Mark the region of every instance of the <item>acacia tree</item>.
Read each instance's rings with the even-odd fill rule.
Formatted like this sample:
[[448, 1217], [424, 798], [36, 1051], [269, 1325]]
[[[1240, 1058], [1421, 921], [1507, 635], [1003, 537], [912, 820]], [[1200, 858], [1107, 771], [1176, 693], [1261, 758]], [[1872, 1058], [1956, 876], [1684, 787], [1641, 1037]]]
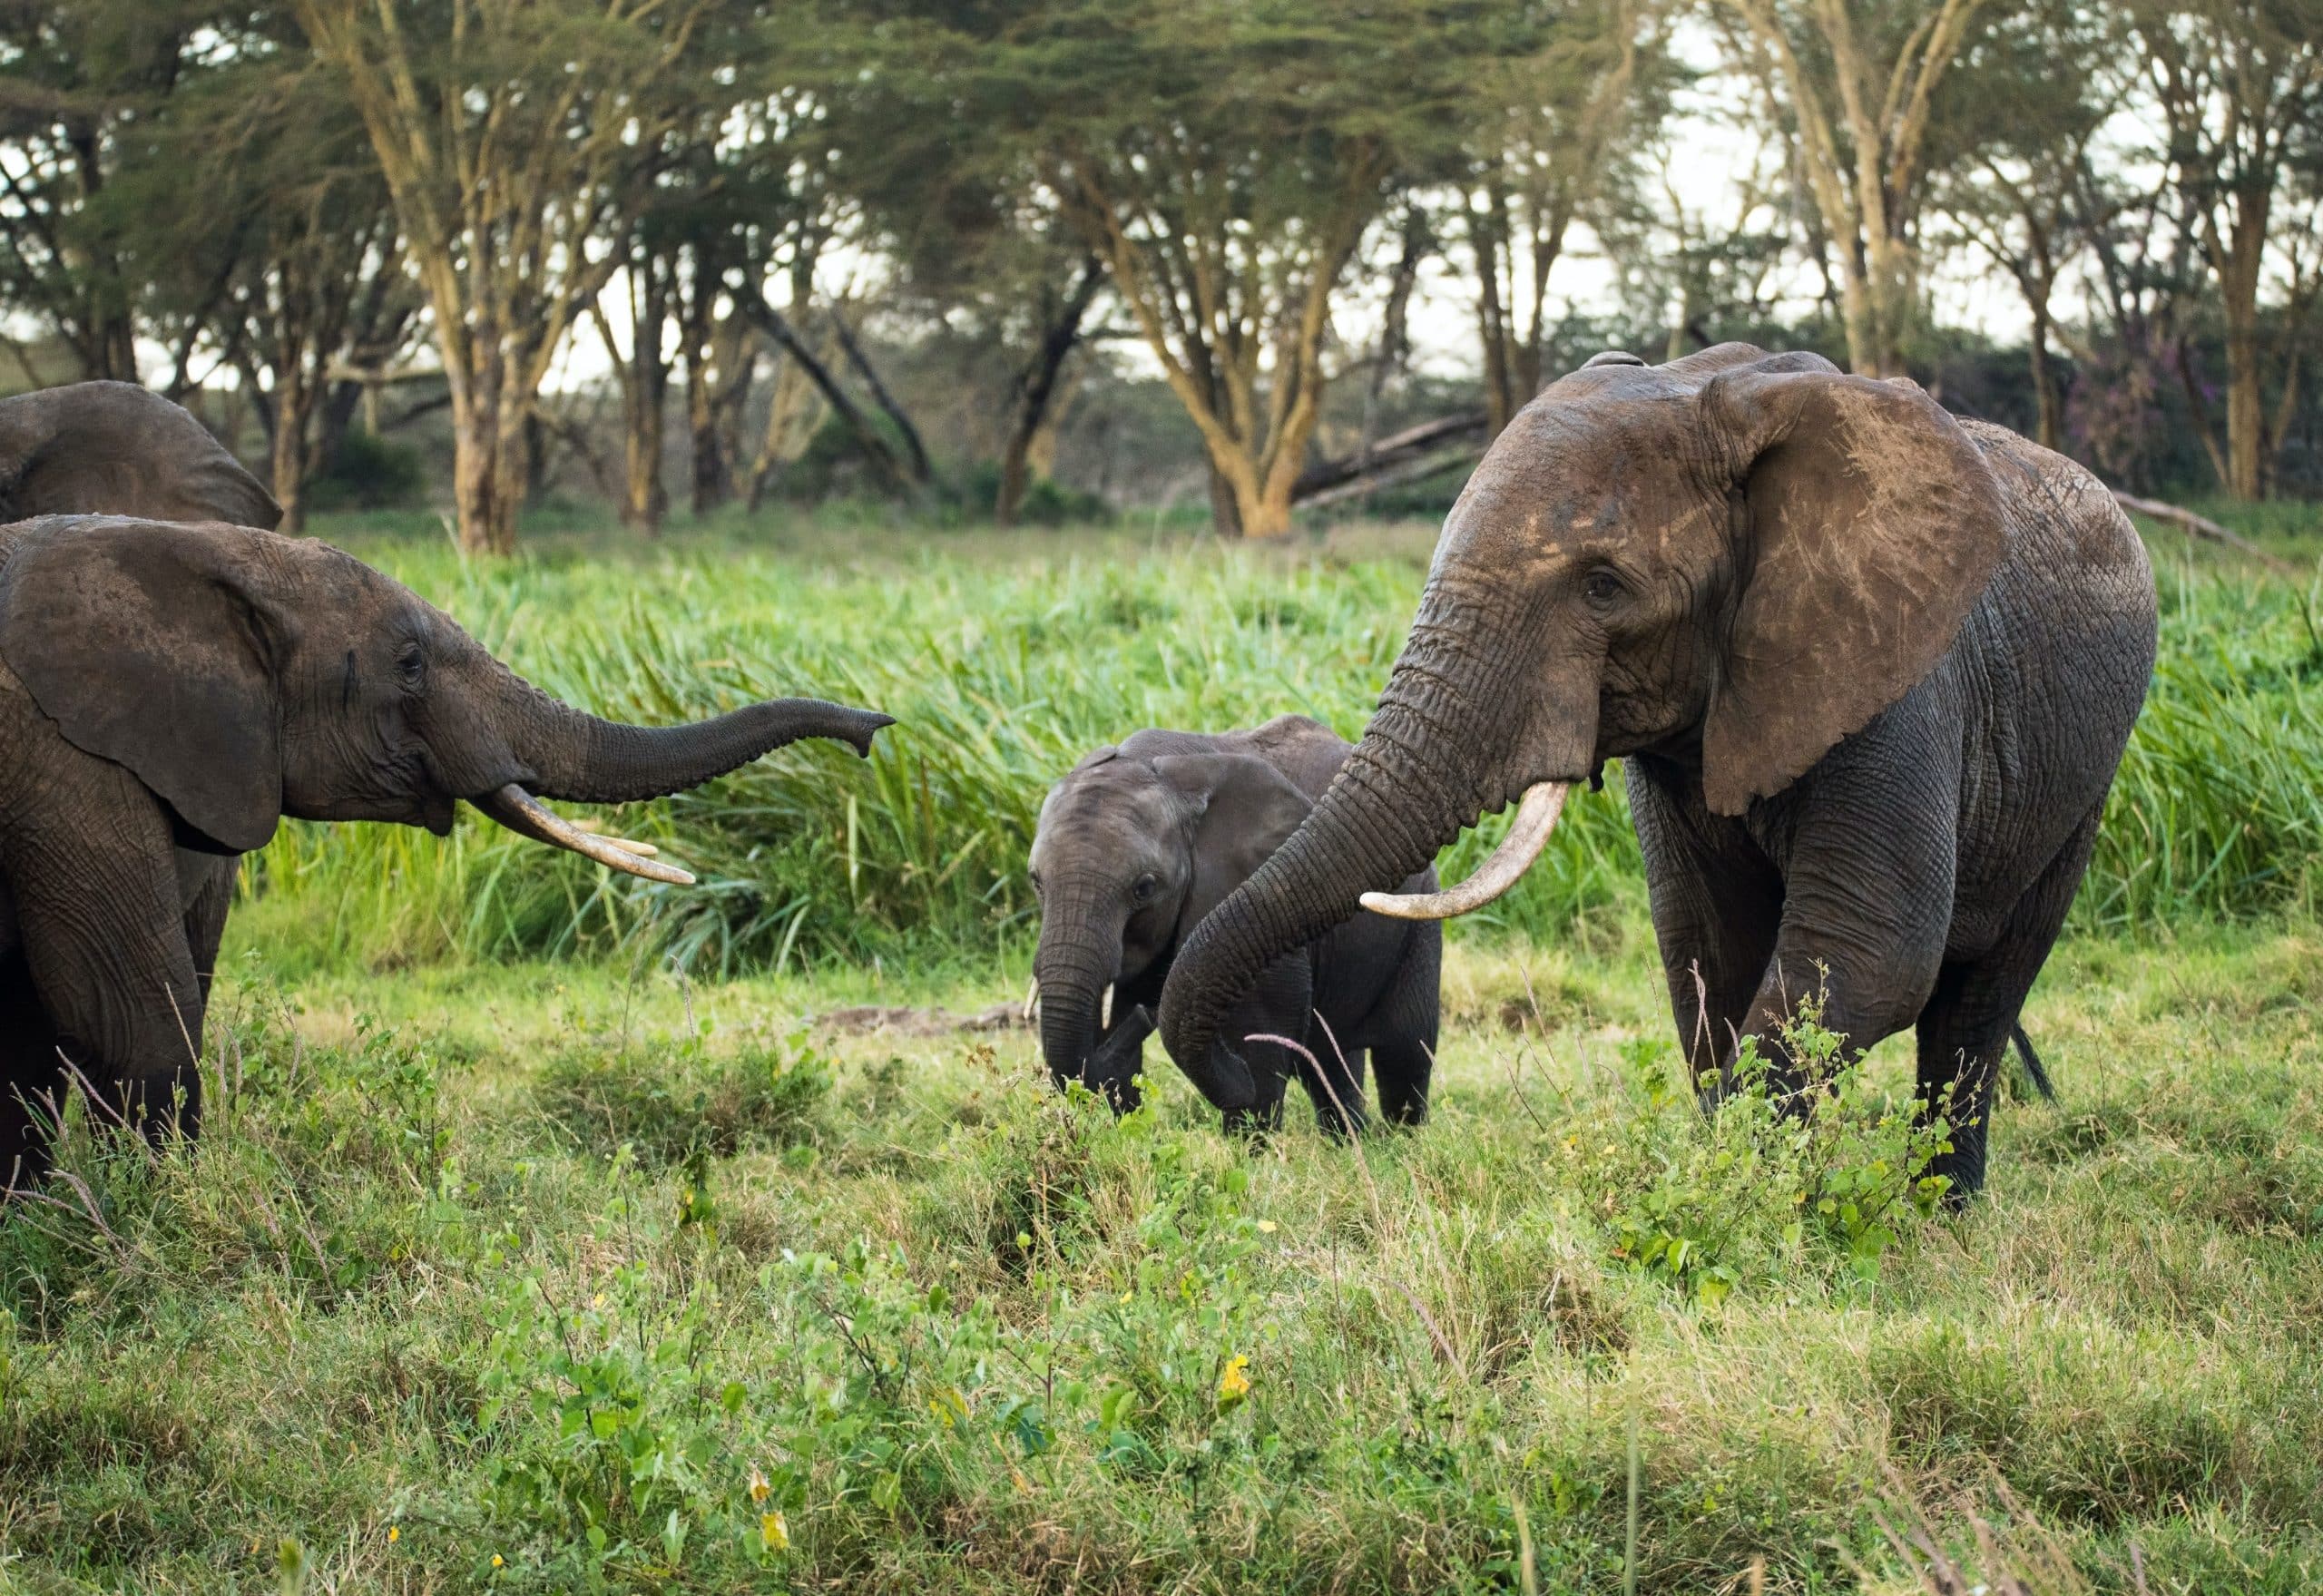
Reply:
[[2126, 90], [2119, 28], [2108, 15], [2068, 2], [2032, 6], [2000, 16], [1978, 57], [1975, 71], [1958, 79], [1952, 122], [1959, 147], [1940, 151], [1932, 162], [1933, 201], [1964, 241], [2014, 281], [2027, 308], [2027, 370], [2035, 402], [2037, 442], [2051, 449], [2062, 448], [2063, 401], [2053, 356], [2060, 336], [2055, 299], [2063, 273], [2108, 219], [2108, 190], [2095, 177], [2102, 159], [2095, 142]]
[[1627, 172], [1622, 141], [1642, 120], [1632, 116], [1641, 88], [1659, 87], [1651, 61], [1641, 84], [1641, 51], [1657, 54], [1637, 0], [1583, 0], [1547, 15], [1544, 35], [1531, 50], [1490, 64], [1477, 88], [1478, 102], [1489, 107], [1462, 188], [1460, 215], [1476, 282], [1476, 322], [1483, 356], [1487, 427], [1495, 436], [1543, 385], [1548, 282], [1576, 220], [1619, 187]]
[[455, 442], [455, 500], [462, 547], [500, 553], [514, 551], [516, 514], [528, 488], [529, 439], [539, 391], [564, 338], [622, 261], [608, 240], [646, 194], [665, 128], [687, 113], [687, 99], [719, 53], [709, 38], [720, 17], [719, 0], [446, 0], [417, 8], [391, 0], [290, 0], [312, 47], [343, 74], [395, 203], [412, 260], [428, 299], [450, 396]]
[[[2220, 299], [2228, 369], [2225, 443], [2220, 447], [2204, 406], [2182, 362], [2196, 419], [2227, 492], [2242, 500], [2263, 496], [2275, 449], [2292, 417], [2306, 323], [2323, 282], [2315, 208], [2291, 199], [2289, 181], [2323, 157], [2323, 0], [2129, 0], [2127, 14], [2145, 58], [2147, 87], [2167, 138], [2161, 152]], [[2282, 374], [2275, 414], [2269, 413], [2264, 385], [2269, 364]], [[2279, 301], [2270, 340], [2264, 299], [2271, 279]]]
[[137, 216], [111, 192], [123, 163], [123, 135], [153, 114], [188, 74], [206, 64], [198, 41], [222, 8], [213, 0], [31, 0], [0, 8], [0, 297], [11, 309], [32, 316], [72, 351], [81, 377], [137, 381], [136, 308], [145, 278], [127, 233]]
[[1205, 446], [1215, 522], [1228, 534], [1270, 536], [1289, 530], [1292, 495], [1328, 385], [1331, 298], [1402, 174], [1457, 147], [1472, 85], [1459, 81], [1463, 47], [1479, 29], [1465, 9], [1410, 0], [1295, 0], [1258, 9], [1227, 0], [1031, 0], [985, 50], [983, 114], [1019, 117], [1062, 213], [1098, 259]]
[[177, 333], [176, 387], [191, 387], [190, 356], [197, 347], [234, 371], [267, 436], [273, 489], [288, 532], [303, 528], [309, 481], [333, 455], [362, 392], [357, 370], [381, 368], [404, 348], [417, 320], [420, 296], [407, 270], [394, 211], [364, 132], [335, 73], [261, 17], [258, 26], [233, 37], [215, 66], [123, 135], [128, 157], [113, 191], [125, 216], [123, 233], [142, 261], [148, 325]]
[[1841, 316], [1853, 369], [1870, 376], [1903, 375], [1905, 345], [1917, 310], [1919, 273], [1916, 226], [1924, 200], [1938, 88], [1970, 44], [1989, 0], [1715, 0], [1728, 19], [1730, 51], [1739, 64], [1782, 103], [1795, 135], [1799, 173], [1819, 215], [1838, 271]]

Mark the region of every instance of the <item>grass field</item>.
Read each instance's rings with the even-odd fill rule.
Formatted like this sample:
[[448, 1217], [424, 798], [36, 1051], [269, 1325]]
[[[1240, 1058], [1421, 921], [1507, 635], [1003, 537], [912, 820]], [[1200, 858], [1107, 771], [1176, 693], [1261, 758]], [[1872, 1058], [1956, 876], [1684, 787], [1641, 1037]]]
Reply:
[[[1583, 804], [1516, 899], [1452, 940], [1436, 1121], [1421, 1134], [1327, 1146], [1301, 1123], [1258, 1153], [1225, 1141], [1153, 1047], [1154, 1106], [1123, 1121], [1049, 1093], [1025, 1031], [856, 1032], [816, 1020], [849, 1004], [977, 1013], [1021, 996], [1032, 935], [1020, 862], [1042, 788], [1080, 751], [1141, 724], [1230, 725], [1298, 708], [1353, 732], [1400, 641], [1421, 576], [1425, 532], [1356, 528], [1289, 553], [1250, 553], [1125, 534], [908, 544], [876, 532], [796, 528], [770, 551], [698, 542], [642, 558], [555, 548], [511, 570], [465, 568], [428, 543], [359, 543], [548, 688], [603, 711], [657, 720], [791, 690], [876, 704], [903, 718], [869, 765], [806, 748], [621, 820], [703, 875], [693, 894], [614, 884], [584, 865], [465, 824], [449, 842], [387, 827], [285, 828], [238, 915], [212, 1028], [212, 1114], [201, 1156], [151, 1163], [75, 1128], [60, 1183], [0, 1223], [0, 1591], [975, 1590], [2307, 1591], [2323, 1580], [2323, 661], [2310, 592], [2219, 569], [2163, 540], [2164, 663], [2073, 929], [2028, 1013], [2061, 1098], [2002, 1109], [1990, 1194], [1959, 1219], [1931, 1212], [1917, 1189], [1906, 1047], [1880, 1048], [1811, 1126], [1778, 1121], [1753, 1097], [1705, 1121], [1681, 1088], [1618, 784]], [[1947, 1587], [1916, 1537], [1965, 1571]]]

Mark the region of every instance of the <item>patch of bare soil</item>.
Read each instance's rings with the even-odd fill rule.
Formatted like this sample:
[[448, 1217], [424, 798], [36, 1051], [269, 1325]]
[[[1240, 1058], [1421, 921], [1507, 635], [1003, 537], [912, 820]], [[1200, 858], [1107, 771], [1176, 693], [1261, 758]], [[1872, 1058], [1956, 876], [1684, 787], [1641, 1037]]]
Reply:
[[900, 1006], [860, 1005], [831, 1010], [817, 1017], [817, 1026], [845, 1033], [936, 1036], [964, 1033], [986, 1033], [1029, 1028], [1029, 1022], [1015, 1004], [1001, 1004], [966, 1015], [943, 1009]]

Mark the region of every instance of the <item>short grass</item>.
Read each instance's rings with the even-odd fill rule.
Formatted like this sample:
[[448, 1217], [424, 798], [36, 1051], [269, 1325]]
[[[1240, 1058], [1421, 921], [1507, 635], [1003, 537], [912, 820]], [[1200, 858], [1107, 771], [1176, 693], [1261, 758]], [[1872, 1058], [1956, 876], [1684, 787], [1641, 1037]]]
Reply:
[[1220, 724], [1299, 707], [1354, 729], [1419, 580], [1409, 534], [1358, 531], [1286, 554], [966, 537], [919, 553], [841, 529], [781, 548], [464, 570], [426, 545], [367, 545], [560, 692], [641, 717], [698, 711], [742, 692], [810, 688], [903, 709], [911, 730], [867, 769], [806, 750], [638, 821], [687, 837], [709, 906], [617, 890], [588, 870], [466, 828], [451, 844], [379, 827], [286, 835], [238, 918], [211, 1047], [211, 1120], [201, 1154], [152, 1162], [74, 1124], [60, 1180], [0, 1222], [0, 1591], [2308, 1591], [2323, 1573], [2323, 932], [2315, 920], [2318, 654], [2301, 594], [2169, 552], [2166, 662], [2090, 892], [2027, 1016], [2062, 1095], [2002, 1108], [1990, 1194], [1957, 1219], [1917, 1201], [1905, 1047], [1886, 1046], [1811, 1131], [1740, 1106], [1706, 1122], [1684, 1094], [1616, 790], [1593, 801], [1524, 903], [1452, 943], [1436, 1119], [1423, 1133], [1325, 1143], [1303, 1115], [1263, 1150], [1230, 1142], [1153, 1048], [1154, 1106], [1122, 1121], [1049, 1092], [1026, 1032], [857, 1034], [815, 1023], [843, 1004], [979, 1012], [1020, 995], [1027, 926], [1014, 876], [1040, 783], [1082, 748], [1140, 723]]

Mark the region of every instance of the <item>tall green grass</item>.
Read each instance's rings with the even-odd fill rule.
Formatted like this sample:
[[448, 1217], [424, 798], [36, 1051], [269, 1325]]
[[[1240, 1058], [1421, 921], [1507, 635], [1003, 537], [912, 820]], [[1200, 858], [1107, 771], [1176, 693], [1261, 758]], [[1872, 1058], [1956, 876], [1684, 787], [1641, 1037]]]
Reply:
[[[1401, 643], [1424, 577], [1425, 537], [1361, 556], [1055, 537], [946, 541], [902, 558], [838, 545], [808, 554], [700, 548], [638, 559], [465, 564], [436, 545], [359, 545], [358, 550], [447, 609], [520, 671], [570, 701], [606, 715], [655, 722], [707, 715], [761, 696], [807, 692], [880, 708], [899, 718], [864, 765], [833, 745], [800, 744], [694, 792], [606, 818], [622, 831], [662, 842], [702, 880], [691, 890], [640, 884], [510, 837], [469, 816], [448, 841], [397, 827], [288, 826], [250, 874], [257, 925], [278, 959], [372, 964], [534, 955], [655, 961], [718, 972], [958, 951], [983, 957], [1023, 936], [1032, 905], [1022, 869], [1041, 795], [1082, 753], [1144, 725], [1221, 729], [1297, 710], [1358, 735]], [[2089, 925], [2256, 911], [2314, 899], [2323, 841], [2323, 654], [2293, 589], [2177, 570], [2166, 573], [2163, 657], [2152, 704], [2124, 766], [2081, 913]], [[1616, 779], [1573, 807], [1540, 866], [1467, 935], [1545, 934], [1609, 903], [1639, 901], [1641, 865]], [[1448, 875], [1470, 868], [1500, 835], [1489, 820], [1446, 856]]]

